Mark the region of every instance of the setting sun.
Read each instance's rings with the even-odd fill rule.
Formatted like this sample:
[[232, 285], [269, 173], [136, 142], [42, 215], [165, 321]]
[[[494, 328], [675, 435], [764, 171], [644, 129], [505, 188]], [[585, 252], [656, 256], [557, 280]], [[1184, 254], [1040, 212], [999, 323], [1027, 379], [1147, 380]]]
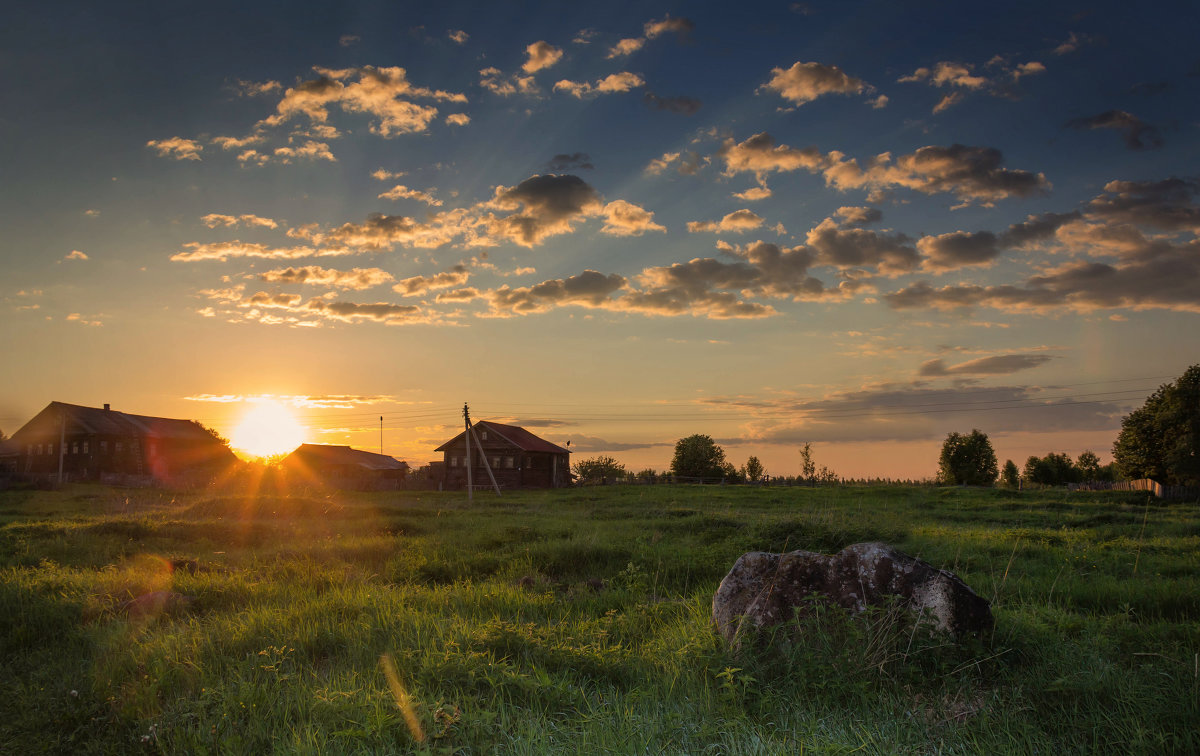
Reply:
[[306, 429], [284, 405], [273, 401], [256, 403], [243, 417], [232, 433], [231, 444], [233, 448], [248, 455], [259, 457], [267, 457], [290, 452], [303, 442]]

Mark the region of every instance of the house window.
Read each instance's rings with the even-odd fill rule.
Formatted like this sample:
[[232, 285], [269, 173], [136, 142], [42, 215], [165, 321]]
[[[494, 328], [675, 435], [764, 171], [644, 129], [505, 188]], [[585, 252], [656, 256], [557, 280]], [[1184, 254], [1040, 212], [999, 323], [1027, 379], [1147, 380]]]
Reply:
[[74, 442], [72, 443], [71, 452], [73, 454], [78, 454], [79, 452], [79, 446], [78, 442]]
[[108, 450], [107, 447], [107, 440], [100, 440], [100, 452], [106, 454]]
[[487, 430], [483, 430], [482, 432], [481, 430], [481, 440], [485, 441], [488, 440]]
[[450, 459], [450, 466], [453, 467], [457, 467], [458, 465], [458, 457], [456, 456], [451, 456]]
[[501, 458], [497, 456], [493, 458], [493, 467], [499, 469], [501, 465]]
[[85, 440], [82, 444], [82, 451], [85, 455], [89, 453], [89, 442]]
[[44, 452], [44, 445], [42, 444], [38, 444], [37, 451], [38, 455], [42, 455]]
[[505, 468], [509, 469], [513, 468], [514, 464], [514, 457], [506, 457], [504, 461]]

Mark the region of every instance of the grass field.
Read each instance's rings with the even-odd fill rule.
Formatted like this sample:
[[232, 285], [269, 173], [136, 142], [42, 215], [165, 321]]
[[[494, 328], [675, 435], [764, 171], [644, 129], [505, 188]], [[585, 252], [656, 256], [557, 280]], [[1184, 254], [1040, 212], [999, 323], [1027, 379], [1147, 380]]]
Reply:
[[[1149, 501], [1147, 495], [922, 488], [788, 488], [632, 486], [477, 496], [417, 492], [260, 497], [74, 487], [57, 492], [0, 492], [0, 752], [9, 753], [819, 753], [1200, 753], [1200, 506]], [[829, 615], [807, 624], [803, 642], [734, 654], [708, 625], [712, 593], [737, 556], [749, 550], [833, 550], [866, 540], [882, 540], [957, 574], [994, 605], [995, 636], [958, 643], [905, 631], [883, 614], [851, 620]]]

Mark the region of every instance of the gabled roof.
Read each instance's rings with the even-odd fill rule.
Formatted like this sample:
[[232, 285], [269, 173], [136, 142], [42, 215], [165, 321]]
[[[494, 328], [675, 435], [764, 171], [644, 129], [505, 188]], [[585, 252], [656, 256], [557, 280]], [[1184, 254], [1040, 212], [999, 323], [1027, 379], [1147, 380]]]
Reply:
[[283, 463], [298, 461], [311, 465], [315, 463], [330, 465], [352, 465], [371, 470], [409, 469], [409, 465], [390, 456], [354, 449], [345, 445], [322, 445], [305, 443], [284, 458]]
[[[528, 452], [542, 452], [560, 454], [570, 454], [569, 450], [545, 440], [518, 426], [508, 425], [490, 421], [480, 421], [473, 424], [477, 437], [480, 431], [486, 430], [493, 432], [519, 449]], [[460, 442], [465, 434], [465, 429], [464, 431], [434, 450], [441, 452], [446, 451]]]
[[194, 421], [137, 415], [108, 409], [81, 406], [54, 401], [14, 434], [15, 438], [42, 425], [59, 426], [60, 418], [65, 415], [68, 422], [68, 430], [73, 433], [81, 430], [86, 433], [100, 435], [135, 436], [169, 439], [182, 439], [202, 441], [216, 441], [211, 434]]

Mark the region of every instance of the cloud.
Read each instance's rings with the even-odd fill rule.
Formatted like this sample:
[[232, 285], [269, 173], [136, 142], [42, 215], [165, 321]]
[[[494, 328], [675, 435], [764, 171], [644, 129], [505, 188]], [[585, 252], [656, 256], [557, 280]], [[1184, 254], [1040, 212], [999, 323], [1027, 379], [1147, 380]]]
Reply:
[[992, 263], [1000, 253], [1000, 244], [996, 235], [987, 231], [975, 232], [956, 231], [940, 235], [922, 237], [917, 244], [917, 248], [926, 257], [922, 265], [926, 270], [937, 271], [951, 270], [974, 265], [986, 265]]
[[216, 145], [227, 151], [231, 150], [240, 149], [252, 145], [259, 144], [265, 141], [265, 136], [259, 133], [255, 133], [241, 138], [226, 136], [220, 136], [210, 139], [211, 143]]
[[371, 173], [372, 178], [381, 181], [385, 181], [401, 177], [407, 174], [405, 171], [389, 171], [383, 168], [380, 168]]
[[1110, 129], [1121, 131], [1127, 148], [1133, 150], [1156, 149], [1164, 145], [1158, 130], [1128, 112], [1117, 110], [1109, 110], [1094, 116], [1073, 119], [1067, 122], [1066, 126], [1077, 130]]
[[252, 227], [260, 227], [274, 229], [278, 226], [277, 221], [251, 214], [244, 214], [236, 216], [212, 213], [201, 217], [202, 222], [210, 228], [223, 227], [234, 227], [241, 225]]
[[97, 209], [88, 209], [84, 211], [84, 215], [90, 218], [94, 217], [98, 217], [101, 213], [101, 211]]
[[62, 259], [67, 260], [88, 260], [89, 256], [85, 253], [81, 251], [77, 250], [73, 250]]
[[612, 294], [625, 286], [627, 282], [624, 277], [614, 274], [606, 275], [593, 270], [586, 270], [581, 274], [563, 279], [551, 279], [533, 286], [513, 289], [506, 286], [483, 295], [488, 299], [493, 317], [504, 317], [545, 312], [556, 307], [572, 305], [594, 308], [603, 306]]
[[731, 176], [741, 172], [752, 172], [761, 180], [768, 172], [789, 172], [802, 169], [816, 172], [822, 169], [829, 161], [814, 147], [797, 149], [782, 145], [776, 146], [773, 138], [765, 132], [755, 135], [740, 143], [736, 143], [732, 138], [726, 139], [717, 154], [725, 163], [725, 174]]
[[757, 201], [772, 197], [772, 192], [768, 187], [760, 185], [760, 186], [750, 188], [742, 192], [734, 193], [732, 197], [746, 201]]
[[460, 45], [464, 45], [469, 38], [469, 34], [462, 30], [447, 30], [447, 37], [454, 42]]
[[666, 232], [666, 228], [653, 222], [654, 213], [624, 200], [615, 200], [604, 206], [603, 213], [606, 221], [600, 230], [601, 233], [614, 236], [640, 236], [649, 231]]
[[919, 262], [918, 252], [909, 244], [910, 240], [902, 234], [891, 236], [860, 228], [842, 228], [833, 218], [827, 218], [808, 232], [806, 242], [816, 254], [816, 264], [829, 265], [842, 269], [864, 267], [875, 267], [882, 275], [897, 275], [914, 270]]
[[1143, 225], [1170, 231], [1188, 231], [1200, 234], [1200, 208], [1194, 200], [1200, 193], [1200, 182], [1194, 179], [1172, 178], [1154, 182], [1125, 181], [1115, 180], [1105, 185], [1103, 194], [1091, 200], [1085, 207], [1087, 216], [1117, 223]]
[[595, 169], [590, 157], [587, 153], [578, 152], [569, 154], [562, 153], [554, 155], [546, 166], [551, 172], [560, 173], [567, 171], [581, 169]]
[[799, 106], [812, 101], [825, 94], [859, 94], [869, 87], [861, 80], [847, 74], [836, 66], [810, 62], [806, 63], [796, 62], [787, 70], [778, 67], [771, 69], [772, 77], [762, 88], [778, 93], [782, 97]]
[[646, 22], [643, 28], [643, 33], [647, 39], [653, 39], [665, 34], [673, 32], [682, 38], [695, 29], [695, 23], [686, 18], [667, 16], [660, 20], [654, 20]]
[[445, 121], [448, 125], [461, 126], [469, 125], [471, 119], [469, 115], [462, 113], [454, 113], [446, 116]]
[[562, 80], [556, 82], [553, 88], [557, 91], [563, 91], [581, 99], [586, 96], [597, 94], [622, 93], [644, 85], [643, 79], [638, 75], [628, 72], [619, 72], [605, 77], [593, 83]]
[[194, 140], [177, 137], [162, 140], [149, 140], [145, 146], [152, 148], [162, 157], [170, 157], [177, 160], [201, 160], [200, 153], [205, 148], [200, 143]]
[[[571, 435], [571, 451], [576, 452], [619, 452], [660, 447], [673, 447], [676, 441], [639, 442], [616, 442], [597, 437], [581, 435]], [[530, 425], [528, 422], [523, 425]]]
[[314, 235], [314, 240], [319, 238], [323, 243], [333, 243], [361, 251], [381, 251], [389, 249], [398, 244], [422, 248], [435, 248], [450, 242], [467, 231], [460, 222], [464, 218], [461, 212], [435, 214], [427, 221], [418, 221], [408, 216], [371, 213], [363, 223], [345, 223], [321, 235]]
[[287, 90], [276, 108], [276, 114], [264, 120], [261, 125], [276, 126], [298, 115], [306, 115], [312, 123], [325, 124], [328, 118], [328, 108], [334, 105], [349, 113], [364, 113], [375, 118], [369, 127], [371, 132], [386, 138], [424, 131], [439, 113], [436, 107], [415, 103], [412, 99], [426, 99], [458, 103], [466, 103], [466, 95], [414, 86], [407, 78], [407, 70], [399, 67], [380, 68], [366, 66], [360, 68], [338, 69], [313, 68], [320, 75], [315, 79], [303, 82]]
[[644, 47], [647, 39], [639, 37], [637, 38], [625, 38], [620, 40], [608, 50], [605, 56], [608, 59], [626, 56], [638, 51]]
[[864, 226], [877, 222], [882, 219], [882, 212], [877, 208], [857, 206], [843, 206], [834, 211], [840, 225], [847, 228]]
[[262, 281], [270, 283], [302, 284], [352, 290], [362, 290], [375, 287], [394, 280], [392, 275], [378, 268], [355, 268], [348, 270], [329, 269], [316, 266], [305, 266], [276, 269], [263, 272], [257, 277]]
[[524, 76], [514, 75], [506, 78], [500, 70], [494, 67], [489, 67], [480, 70], [480, 86], [500, 96], [507, 97], [519, 93], [530, 95], [535, 94], [539, 91], [533, 76]]
[[331, 162], [336, 162], [335, 156], [331, 153], [328, 144], [309, 140], [299, 147], [282, 147], [274, 149], [274, 154], [284, 164], [290, 163], [296, 158], [302, 158], [312, 160], [325, 160]]
[[602, 206], [599, 194], [579, 177], [568, 174], [546, 174], [532, 176], [514, 187], [497, 186], [491, 205], [498, 208], [518, 211], [509, 216], [489, 219], [488, 226], [491, 233], [525, 246], [532, 246], [551, 236], [571, 232], [573, 221], [585, 215], [598, 214]]
[[932, 67], [920, 67], [911, 74], [900, 77], [897, 81], [901, 83], [926, 83], [935, 88], [949, 88], [953, 90], [942, 97], [932, 111], [937, 114], [961, 102], [970, 92], [984, 92], [993, 96], [1013, 98], [1017, 95], [1015, 86], [1020, 79], [1047, 71], [1045, 65], [1038, 61], [1029, 61], [1011, 66], [1003, 56], [994, 56], [986, 65], [996, 73], [990, 76], [976, 73], [972, 64], [953, 61], [940, 61]]
[[183, 245], [188, 251], [175, 253], [169, 260], [179, 262], [189, 262], [209, 260], [223, 262], [231, 258], [252, 257], [275, 259], [290, 259], [314, 256], [325, 256], [347, 254], [346, 250], [327, 249], [317, 250], [310, 247], [269, 247], [263, 244], [235, 241], [208, 243], [191, 242]]
[[740, 233], [758, 228], [763, 224], [764, 219], [748, 209], [741, 209], [725, 215], [720, 221], [699, 221], [687, 223], [687, 229], [690, 233], [707, 232], [735, 232]]
[[818, 443], [929, 440], [944, 438], [948, 431], [970, 427], [985, 428], [990, 435], [1030, 431], [1043, 432], [1117, 429], [1127, 409], [1107, 401], [1083, 401], [1025, 386], [956, 386], [933, 388], [896, 384], [886, 384], [836, 392], [814, 399], [786, 395], [761, 397], [711, 397], [700, 402], [707, 407], [734, 410], [753, 416], [743, 437], [726, 443], [799, 445], [807, 442]]
[[431, 206], [440, 206], [444, 203], [427, 191], [411, 189], [403, 185], [396, 185], [391, 189], [379, 194], [377, 198], [395, 200], [404, 199], [413, 199], [424, 203]]
[[1017, 354], [998, 355], [980, 358], [948, 366], [939, 358], [922, 363], [918, 374], [923, 377], [984, 376], [1012, 374], [1019, 371], [1035, 368], [1053, 360], [1054, 356], [1042, 354]]
[[99, 327], [104, 324], [98, 319], [89, 319], [83, 316], [79, 313], [71, 313], [66, 316], [65, 320], [72, 322], [77, 322], [83, 325], [95, 327]]
[[695, 175], [705, 165], [709, 162], [709, 158], [702, 158], [694, 151], [687, 150], [681, 152], [665, 153], [662, 157], [652, 160], [647, 166], [645, 170], [649, 175], [659, 175], [673, 166], [680, 175]]
[[550, 67], [557, 63], [563, 56], [563, 50], [543, 41], [538, 41], [526, 46], [527, 61], [522, 65], [522, 70], [528, 75]]
[[1074, 52], [1084, 46], [1095, 42], [1094, 38], [1090, 35], [1077, 33], [1073, 31], [1069, 33], [1068, 39], [1056, 46], [1054, 50], [1055, 54], [1061, 56]]
[[255, 82], [238, 79], [230, 86], [239, 96], [246, 97], [260, 96], [272, 93], [282, 88], [280, 82], [272, 80], [264, 82]]
[[339, 37], [339, 46], [344, 47], [349, 47], [354, 45], [361, 41], [361, 37], [353, 34], [344, 34]]
[[657, 110], [662, 110], [687, 116], [695, 114], [702, 106], [702, 102], [698, 99], [686, 96], [666, 97], [660, 97], [650, 91], [646, 91], [643, 96], [643, 101], [650, 107]]
[[403, 279], [394, 286], [393, 290], [404, 296], [412, 296], [421, 295], [431, 290], [460, 286], [466, 283], [470, 275], [468, 268], [462, 264], [457, 264], [447, 271], [442, 272], [430, 277], [418, 276]]

